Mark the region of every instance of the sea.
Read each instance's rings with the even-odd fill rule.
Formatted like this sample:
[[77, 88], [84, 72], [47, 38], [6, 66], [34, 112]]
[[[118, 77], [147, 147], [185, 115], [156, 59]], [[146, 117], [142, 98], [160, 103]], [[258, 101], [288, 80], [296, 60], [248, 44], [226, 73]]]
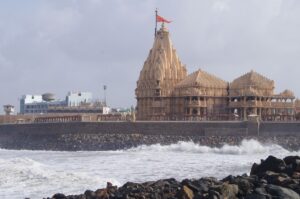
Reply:
[[10, 150], [0, 149], [0, 198], [3, 199], [43, 198], [52, 196], [56, 193], [63, 193], [67, 195], [76, 194], [82, 194], [86, 190], [94, 190], [105, 187], [107, 182], [120, 186], [128, 181], [133, 182], [138, 182], [153, 181], [168, 178], [174, 178], [180, 181], [186, 178], [214, 177], [218, 179], [221, 179], [231, 174], [236, 175], [249, 174], [251, 167], [254, 162], [259, 163], [261, 159], [266, 159], [270, 154], [280, 158], [290, 155], [300, 155], [300, 151], [289, 151], [276, 144], [262, 144], [255, 140], [243, 140], [240, 146], [233, 146], [225, 145], [220, 148], [213, 148], [199, 145], [193, 142], [177, 142], [179, 143], [164, 146], [157, 144], [149, 146], [144, 145], [134, 148], [124, 150], [110, 151], [80, 151], [74, 152], [52, 151]]

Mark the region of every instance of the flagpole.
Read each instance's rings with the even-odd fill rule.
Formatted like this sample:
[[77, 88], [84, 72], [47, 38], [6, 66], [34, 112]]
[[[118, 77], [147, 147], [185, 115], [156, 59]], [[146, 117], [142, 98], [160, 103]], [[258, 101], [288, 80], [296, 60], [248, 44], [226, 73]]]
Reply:
[[158, 13], [157, 15], [158, 12], [156, 7], [155, 14], [155, 36], [156, 38], [157, 30], [157, 17]]

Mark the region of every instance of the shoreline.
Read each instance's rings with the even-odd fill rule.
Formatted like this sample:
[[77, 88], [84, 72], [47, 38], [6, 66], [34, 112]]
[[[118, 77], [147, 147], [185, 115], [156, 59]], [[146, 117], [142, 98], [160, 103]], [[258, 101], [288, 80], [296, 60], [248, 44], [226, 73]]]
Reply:
[[0, 140], [0, 148], [4, 149], [21, 150], [71, 151], [99, 151], [120, 150], [124, 150], [144, 145], [148, 146], [156, 144], [165, 145], [175, 144], [182, 141], [185, 142], [193, 142], [202, 146], [215, 147], [220, 148], [226, 144], [231, 146], [240, 145], [242, 141], [252, 139], [264, 144], [277, 144], [290, 151], [300, 151], [300, 136], [226, 136], [202, 136], [158, 135], [128, 134], [63, 134], [61, 135], [53, 135], [45, 137], [34, 135], [27, 135], [18, 139]]
[[179, 182], [173, 178], [141, 183], [128, 182], [120, 187], [115, 186], [108, 182], [106, 188], [102, 188], [95, 191], [87, 190], [82, 194], [66, 196], [60, 192], [46, 199], [121, 199], [126, 198], [130, 199], [139, 198], [145, 198], [162, 199], [166, 198], [181, 199], [191, 199], [202, 198], [206, 199], [215, 198], [231, 198], [229, 199], [243, 198], [252, 199], [257, 198], [262, 199], [273, 198], [300, 199], [300, 187], [299, 183], [300, 179], [300, 156], [288, 156], [283, 159], [279, 159], [273, 156], [269, 156], [259, 164], [254, 163], [251, 168], [250, 175], [245, 174], [238, 176], [234, 176], [230, 175], [221, 180], [217, 180], [216, 178], [208, 177], [197, 179], [186, 179]]

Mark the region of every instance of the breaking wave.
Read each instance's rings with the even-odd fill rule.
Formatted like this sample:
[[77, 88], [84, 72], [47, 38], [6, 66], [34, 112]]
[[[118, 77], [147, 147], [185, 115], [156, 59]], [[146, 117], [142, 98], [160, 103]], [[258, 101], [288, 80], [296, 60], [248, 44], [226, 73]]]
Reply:
[[204, 153], [227, 154], [235, 155], [258, 154], [271, 153], [277, 152], [284, 153], [288, 153], [289, 151], [278, 145], [274, 144], [270, 144], [266, 145], [261, 143], [253, 139], [248, 140], [243, 140], [240, 145], [236, 146], [225, 144], [219, 148], [215, 147], [211, 147], [200, 145], [192, 141], [186, 142], [181, 141], [175, 144], [166, 145], [156, 144], [148, 146], [146, 145], [142, 145], [134, 148], [128, 149], [128, 151], [135, 152], [139, 151], [166, 152], [181, 152], [200, 153]]
[[138, 182], [142, 182], [174, 177], [179, 180], [187, 178], [197, 178], [210, 176], [222, 179], [230, 174], [237, 175], [249, 172], [253, 163], [258, 162], [269, 155], [274, 155], [280, 158], [289, 155], [299, 155], [299, 152], [290, 152], [278, 145], [272, 144], [262, 144], [255, 140], [243, 140], [240, 145], [236, 146], [225, 145], [219, 148], [213, 147], [203, 146], [193, 142], [179, 142], [175, 144], [167, 145], [161, 145], [157, 144], [148, 146], [143, 145], [138, 147], [119, 151], [89, 151], [69, 152], [47, 151], [11, 150], [0, 149], [0, 198], [40, 198], [52, 196], [54, 193], [61, 192], [68, 194], [76, 194], [83, 193], [86, 189], [94, 190], [104, 187], [108, 181], [119, 186], [129, 181]]

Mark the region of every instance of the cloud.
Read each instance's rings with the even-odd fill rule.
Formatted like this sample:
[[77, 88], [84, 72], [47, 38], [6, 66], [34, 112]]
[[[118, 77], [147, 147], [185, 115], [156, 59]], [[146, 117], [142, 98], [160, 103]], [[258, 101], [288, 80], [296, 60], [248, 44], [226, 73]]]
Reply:
[[30, 0], [26, 1], [17, 0], [13, 1], [0, 1], [0, 57], [1, 81], [0, 88], [3, 94], [0, 100], [0, 104], [12, 103], [16, 105], [18, 97], [26, 93], [36, 93], [53, 92], [62, 98], [68, 91], [73, 90], [92, 91], [96, 98], [103, 98], [102, 84], [108, 85], [108, 103], [113, 106], [130, 106], [135, 104], [134, 91], [139, 73], [152, 45], [154, 29], [154, 11], [157, 7], [161, 15], [173, 21], [168, 27], [175, 47], [182, 62], [186, 64], [190, 73], [197, 69], [201, 68], [222, 78], [229, 81], [253, 69], [276, 81], [277, 92], [287, 88], [294, 90], [296, 95], [300, 95], [297, 81], [299, 72], [300, 30], [300, 2], [296, 0], [256, 0], [250, 1], [224, 0], [200, 1], [196, 0], [182, 1], [177, 0], [155, 1], [145, 1], [135, 0], [125, 1], [117, 0], [113, 1], [95, 0]]

